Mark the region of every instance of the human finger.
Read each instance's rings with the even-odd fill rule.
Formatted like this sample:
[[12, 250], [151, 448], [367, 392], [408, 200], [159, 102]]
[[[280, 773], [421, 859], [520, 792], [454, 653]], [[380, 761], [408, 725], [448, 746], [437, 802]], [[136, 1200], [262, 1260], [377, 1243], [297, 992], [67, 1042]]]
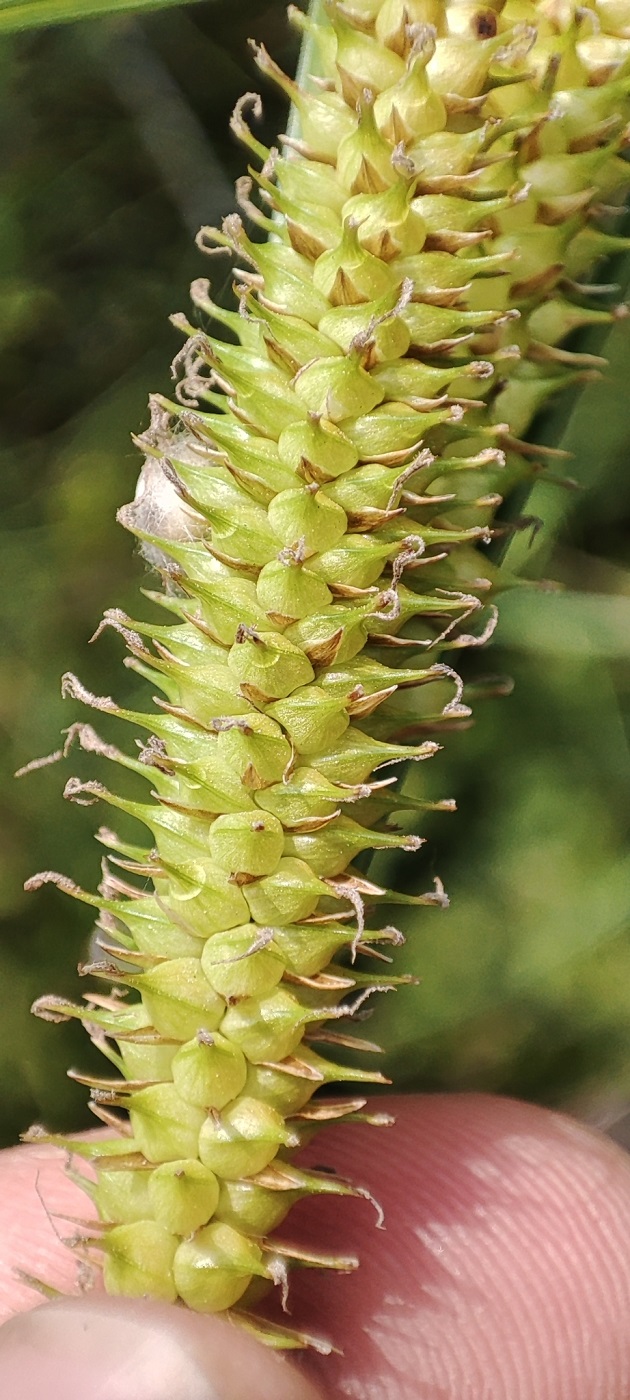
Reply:
[[[128, 1299], [109, 1299], [97, 1292], [84, 1298], [78, 1297], [80, 1280], [74, 1255], [63, 1243], [63, 1233], [72, 1234], [72, 1225], [63, 1218], [86, 1215], [86, 1197], [64, 1171], [64, 1153], [43, 1143], [0, 1152], [0, 1319], [8, 1319], [0, 1329], [0, 1396], [16, 1400], [136, 1400], [252, 1400], [318, 1400], [315, 1387], [277, 1355], [228, 1322], [162, 1304]], [[18, 1271], [28, 1273], [70, 1296], [58, 1302], [44, 1305]]]
[[439, 1095], [386, 1101], [398, 1120], [392, 1129], [339, 1126], [311, 1144], [309, 1163], [328, 1164], [372, 1189], [385, 1210], [385, 1231], [373, 1230], [365, 1204], [348, 1200], [343, 1212], [329, 1199], [298, 1206], [291, 1218], [292, 1237], [316, 1243], [319, 1249], [360, 1255], [361, 1267], [354, 1276], [322, 1279], [306, 1272], [297, 1277], [292, 1289], [292, 1319], [327, 1335], [344, 1350], [344, 1358], [310, 1356], [304, 1361], [309, 1375], [351, 1400], [596, 1400], [629, 1400], [630, 1388], [630, 1158], [607, 1139], [566, 1117], [515, 1101], [475, 1095]]
[[93, 1400], [253, 1400], [318, 1400], [315, 1388], [280, 1357], [226, 1321], [195, 1315], [182, 1308], [138, 1299], [116, 1299], [103, 1296], [63, 1300], [20, 1313], [0, 1327], [0, 1394], [15, 1400]]
[[[295, 1208], [282, 1233], [326, 1251], [361, 1254], [361, 1270], [351, 1279], [305, 1274], [295, 1277], [291, 1293], [292, 1322], [331, 1337], [345, 1356], [304, 1357], [301, 1372], [320, 1382], [326, 1393], [362, 1400], [576, 1400], [626, 1400], [630, 1392], [630, 1342], [626, 1334], [630, 1299], [630, 1167], [628, 1158], [604, 1138], [559, 1115], [517, 1102], [481, 1096], [437, 1096], [391, 1100], [398, 1123], [384, 1133], [360, 1126], [331, 1129], [308, 1150], [311, 1164], [330, 1164], [376, 1192], [386, 1211], [386, 1231], [373, 1230], [364, 1201], [315, 1202]], [[72, 1266], [39, 1205], [25, 1228], [13, 1230], [13, 1259], [23, 1265], [29, 1234], [40, 1261], [47, 1230], [47, 1260], [69, 1283]], [[61, 1178], [61, 1154], [50, 1157], [46, 1195], [57, 1191], [57, 1207], [77, 1209], [80, 1194]], [[32, 1207], [34, 1161], [29, 1147], [11, 1153], [17, 1211], [26, 1166]], [[4, 1205], [8, 1194], [0, 1189], [0, 1237]]]

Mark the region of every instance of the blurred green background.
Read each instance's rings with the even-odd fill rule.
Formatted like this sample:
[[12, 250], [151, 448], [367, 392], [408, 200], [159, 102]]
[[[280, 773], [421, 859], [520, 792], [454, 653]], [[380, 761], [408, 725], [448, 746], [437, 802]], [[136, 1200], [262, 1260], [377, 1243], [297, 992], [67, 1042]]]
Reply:
[[[65, 1067], [90, 1063], [90, 1050], [73, 1026], [53, 1027], [29, 1017], [29, 1003], [42, 991], [81, 994], [74, 966], [85, 955], [91, 929], [87, 909], [49, 889], [27, 897], [22, 881], [35, 870], [55, 867], [93, 888], [99, 879], [99, 849], [91, 838], [99, 818], [60, 799], [67, 774], [96, 771], [84, 757], [13, 781], [14, 768], [57, 747], [59, 730], [77, 717], [77, 706], [59, 699], [60, 674], [73, 669], [93, 691], [146, 702], [139, 682], [121, 664], [121, 648], [112, 634], [86, 646], [105, 606], [136, 610], [146, 571], [114, 513], [133, 493], [138, 462], [128, 434], [145, 426], [147, 393], [169, 390], [169, 364], [180, 343], [167, 314], [187, 307], [187, 285], [194, 275], [226, 276], [194, 251], [192, 235], [201, 222], [214, 222], [233, 206], [232, 183], [245, 161], [226, 131], [229, 113], [239, 93], [255, 85], [246, 42], [249, 33], [263, 39], [286, 68], [296, 63], [297, 49], [278, 0], [204, 1], [4, 35], [0, 3], [0, 109], [5, 159], [0, 170], [0, 375], [6, 407], [0, 438], [0, 564], [2, 575], [0, 707], [3, 777], [0, 789], [0, 1142], [11, 1143], [33, 1119], [64, 1128], [88, 1122], [83, 1090], [65, 1079]], [[459, 812], [425, 824], [428, 844], [414, 861], [374, 863], [374, 873], [418, 890], [438, 871], [451, 895], [450, 911], [413, 910], [400, 920], [408, 938], [398, 964], [422, 978], [420, 986], [381, 1000], [368, 1030], [387, 1047], [387, 1069], [405, 1088], [488, 1088], [567, 1106], [609, 1124], [630, 1105], [630, 759], [627, 728], [630, 694], [629, 447], [630, 322], [586, 343], [611, 356], [608, 379], [561, 403], [536, 428], [535, 436], [571, 449], [579, 492], [538, 485], [523, 509], [547, 522], [532, 544], [518, 535], [509, 554], [532, 580], [557, 579], [565, 591], [536, 586], [506, 595], [498, 637], [490, 650], [462, 662], [472, 683], [488, 672], [514, 677], [511, 697], [478, 702], [475, 728], [452, 735], [443, 753], [422, 771], [433, 796], [456, 796]], [[265, 92], [267, 138], [287, 120], [273, 93]], [[625, 286], [630, 270], [620, 263], [611, 274]]]

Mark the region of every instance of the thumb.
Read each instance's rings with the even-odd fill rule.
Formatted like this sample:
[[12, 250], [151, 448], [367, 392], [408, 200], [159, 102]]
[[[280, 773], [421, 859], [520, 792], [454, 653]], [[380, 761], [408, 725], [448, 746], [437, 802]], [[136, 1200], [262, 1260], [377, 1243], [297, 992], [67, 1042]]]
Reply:
[[280, 1357], [259, 1344], [228, 1322], [194, 1315], [167, 1305], [101, 1297], [87, 1300], [62, 1300], [15, 1316], [0, 1329], [0, 1394], [25, 1400], [131, 1400], [245, 1400], [321, 1400], [321, 1394]]

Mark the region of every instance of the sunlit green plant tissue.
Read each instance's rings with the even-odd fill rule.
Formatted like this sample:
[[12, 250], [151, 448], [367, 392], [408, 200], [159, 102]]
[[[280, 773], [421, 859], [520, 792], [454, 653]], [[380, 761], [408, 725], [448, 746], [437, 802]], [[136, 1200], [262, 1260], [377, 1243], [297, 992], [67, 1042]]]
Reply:
[[[233, 309], [215, 305], [207, 279], [192, 285], [195, 317], [174, 317], [186, 340], [175, 362], [176, 398], [153, 397], [137, 496], [119, 513], [163, 587], [147, 595], [167, 613], [161, 624], [105, 614], [128, 648], [128, 662], [159, 692], [150, 711], [129, 711], [65, 675], [65, 695], [124, 721], [142, 735], [132, 756], [102, 741], [89, 723], [72, 723], [66, 740], [147, 778], [148, 801], [130, 800], [97, 782], [67, 781], [67, 798], [122, 809], [149, 829], [149, 844], [131, 845], [107, 825], [97, 833], [108, 854], [98, 895], [49, 870], [32, 878], [31, 889], [48, 882], [97, 909], [101, 959], [85, 969], [107, 985], [80, 1005], [44, 995], [33, 1009], [47, 1020], [79, 1019], [112, 1065], [103, 1079], [86, 1076], [95, 1112], [112, 1134], [89, 1144], [51, 1137], [91, 1164], [80, 1179], [95, 1209], [76, 1249], [103, 1273], [109, 1292], [181, 1301], [201, 1313], [227, 1311], [276, 1345], [303, 1345], [307, 1335], [255, 1319], [256, 1301], [275, 1284], [284, 1303], [293, 1265], [351, 1269], [357, 1260], [303, 1252], [282, 1230], [292, 1203], [310, 1194], [369, 1195], [369, 1187], [299, 1166], [294, 1152], [329, 1120], [388, 1121], [366, 1106], [365, 1086], [383, 1081], [377, 1070], [337, 1065], [336, 1047], [372, 1050], [355, 1023], [371, 993], [396, 987], [391, 954], [402, 937], [389, 919], [395, 904], [446, 905], [442, 886], [403, 897], [370, 880], [360, 853], [386, 848], [418, 849], [417, 821], [429, 802], [396, 784], [397, 763], [428, 760], [469, 713], [451, 653], [486, 642], [496, 621], [495, 593], [514, 582], [487, 555], [502, 498], [542, 470], [540, 450], [523, 440], [534, 415], [558, 389], [597, 374], [600, 361], [562, 346], [571, 331], [619, 316], [588, 279], [597, 260], [623, 243], [610, 228], [630, 180], [623, 152], [630, 109], [630, 0], [489, 0], [327, 0], [308, 17], [292, 6], [288, 16], [306, 35], [299, 82], [292, 82], [255, 43], [255, 63], [292, 103], [296, 121], [272, 150], [255, 136], [259, 97], [243, 97], [231, 123], [252, 164], [236, 189], [241, 211], [198, 236], [222, 279], [222, 254], [233, 259]], [[328, 1091], [340, 1082], [353, 1085], [344, 1098]]]

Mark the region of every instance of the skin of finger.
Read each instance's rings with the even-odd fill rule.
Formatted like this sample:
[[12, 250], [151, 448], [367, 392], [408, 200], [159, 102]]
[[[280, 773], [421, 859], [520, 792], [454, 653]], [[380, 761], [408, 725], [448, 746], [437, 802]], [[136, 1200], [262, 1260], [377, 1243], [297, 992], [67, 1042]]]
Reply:
[[229, 1322], [196, 1316], [187, 1311], [143, 1300], [115, 1299], [103, 1297], [47, 1304], [16, 1316], [0, 1328], [0, 1394], [22, 1400], [105, 1400], [216, 1400], [292, 1400], [318, 1400], [316, 1389], [273, 1352], [264, 1348]]
[[[488, 1096], [439, 1096], [380, 1101], [397, 1115], [396, 1127], [378, 1130], [361, 1125], [331, 1128], [311, 1145], [305, 1159], [313, 1166], [331, 1166], [377, 1195], [386, 1212], [386, 1230], [376, 1230], [370, 1206], [363, 1200], [318, 1200], [296, 1207], [281, 1234], [321, 1250], [360, 1254], [361, 1268], [352, 1278], [297, 1273], [291, 1287], [291, 1322], [332, 1338], [345, 1356], [305, 1356], [297, 1365], [330, 1395], [365, 1400], [627, 1400], [630, 1393], [630, 1346], [627, 1320], [630, 1313], [630, 1166], [627, 1157], [611, 1143], [559, 1114]], [[28, 1148], [8, 1153], [0, 1167], [0, 1237], [5, 1275], [4, 1307], [27, 1307], [33, 1296], [5, 1290], [11, 1262], [24, 1265], [25, 1254], [55, 1267], [60, 1286], [73, 1278], [68, 1256], [60, 1248], [33, 1186], [36, 1165]], [[40, 1192], [49, 1205], [51, 1191], [75, 1213], [83, 1197], [60, 1177], [61, 1154], [49, 1155], [47, 1187], [39, 1162]], [[6, 1238], [7, 1184], [11, 1184], [17, 1221]]]
[[65, 1154], [59, 1149], [46, 1144], [37, 1144], [9, 1149], [0, 1154], [0, 1324], [16, 1313], [31, 1309], [41, 1301], [40, 1297], [16, 1272], [23, 1271], [65, 1294], [79, 1293], [79, 1274], [77, 1259], [62, 1241], [77, 1231], [72, 1220], [89, 1217], [92, 1212], [89, 1200], [65, 1173]]
[[564, 1116], [515, 1101], [475, 1095], [387, 1100], [397, 1119], [394, 1128], [336, 1127], [308, 1148], [308, 1165], [329, 1166], [371, 1190], [384, 1208], [386, 1229], [376, 1230], [367, 1204], [356, 1199], [342, 1204], [331, 1199], [299, 1205], [291, 1217], [292, 1238], [316, 1241], [318, 1249], [359, 1254], [362, 1266], [354, 1276], [319, 1279], [304, 1272], [292, 1286], [292, 1321], [328, 1335], [344, 1349], [344, 1357], [306, 1357], [305, 1369], [337, 1395], [358, 1400], [627, 1400], [630, 1395], [630, 1158], [607, 1139]]

